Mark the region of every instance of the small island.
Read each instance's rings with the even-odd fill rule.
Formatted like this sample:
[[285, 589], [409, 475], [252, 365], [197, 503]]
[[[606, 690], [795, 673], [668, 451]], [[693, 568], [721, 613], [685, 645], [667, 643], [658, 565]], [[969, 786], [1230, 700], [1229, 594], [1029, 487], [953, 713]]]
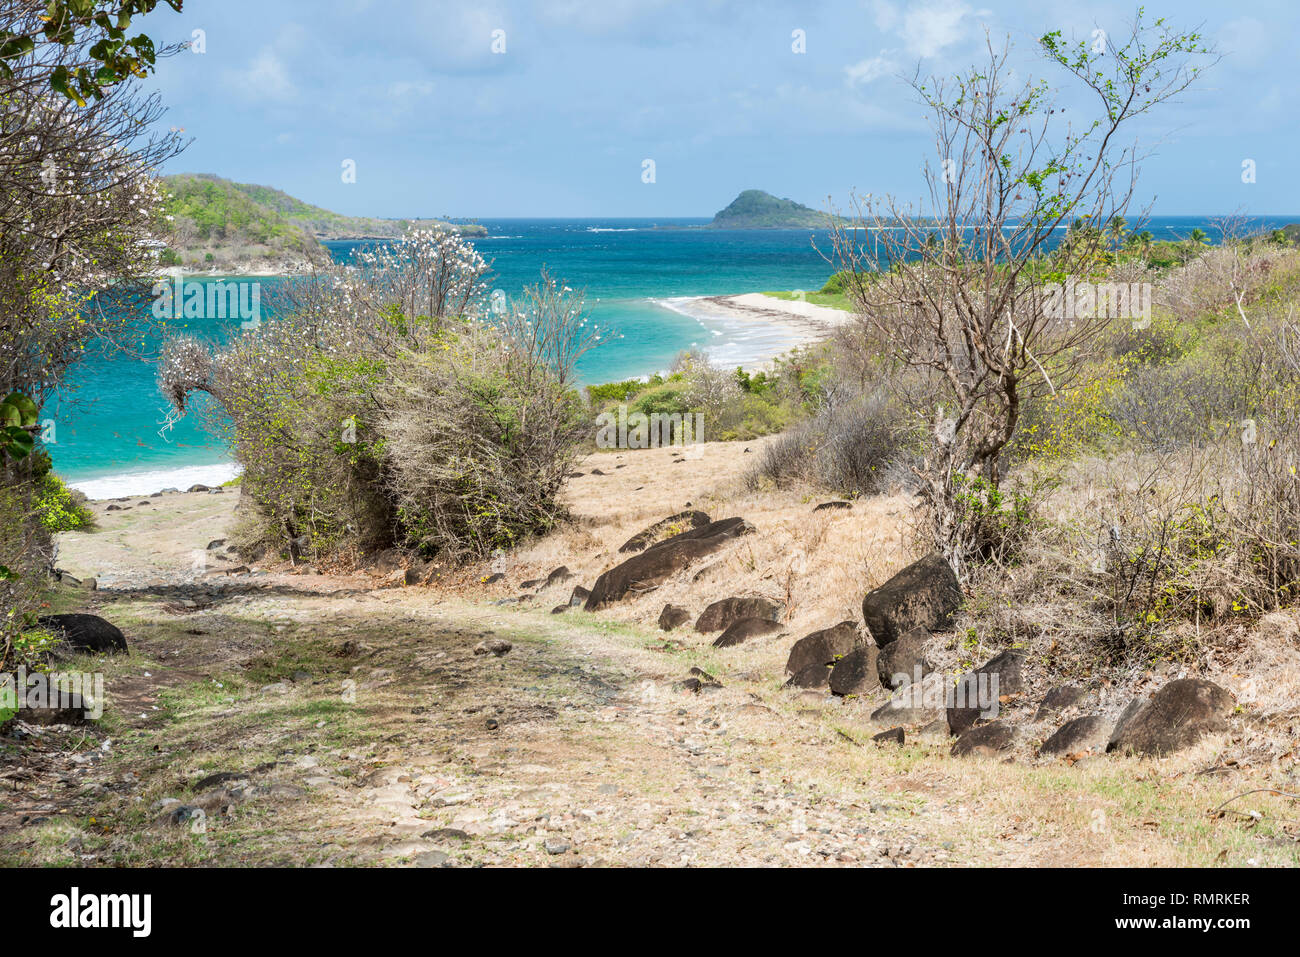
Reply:
[[339, 240], [398, 239], [414, 229], [452, 230], [469, 237], [487, 236], [486, 228], [478, 224], [454, 224], [438, 219], [392, 219], [345, 216], [304, 202], [280, 190], [267, 186], [239, 183], [211, 174], [180, 174], [163, 177], [169, 231], [159, 257], [160, 264], [207, 272], [268, 274], [304, 272], [330, 258], [322, 242]]
[[758, 189], [743, 190], [726, 208], [716, 214], [709, 227], [723, 229], [806, 229], [826, 228], [833, 218], [830, 214], [813, 209], [789, 199], [783, 199]]

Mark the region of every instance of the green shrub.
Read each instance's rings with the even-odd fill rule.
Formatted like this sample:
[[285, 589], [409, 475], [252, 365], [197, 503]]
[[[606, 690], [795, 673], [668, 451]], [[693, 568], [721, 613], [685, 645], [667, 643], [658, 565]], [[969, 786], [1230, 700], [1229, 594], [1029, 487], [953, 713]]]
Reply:
[[38, 480], [36, 491], [35, 509], [43, 526], [51, 532], [61, 532], [72, 531], [88, 527], [93, 521], [93, 515], [85, 506], [85, 497], [67, 488], [64, 482], [52, 473], [47, 473]]

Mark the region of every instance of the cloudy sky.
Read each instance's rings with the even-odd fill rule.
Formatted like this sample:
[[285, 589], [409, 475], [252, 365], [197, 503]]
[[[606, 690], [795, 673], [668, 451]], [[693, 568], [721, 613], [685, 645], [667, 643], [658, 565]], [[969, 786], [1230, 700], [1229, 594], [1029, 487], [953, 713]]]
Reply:
[[[1083, 40], [1100, 28], [1117, 35], [1132, 22], [1135, 4], [1075, 0], [918, 0], [187, 0], [183, 15], [161, 9], [143, 22], [157, 41], [199, 40], [195, 49], [162, 62], [154, 82], [171, 109], [165, 121], [195, 139], [168, 171], [213, 172], [236, 180], [276, 186], [313, 203], [350, 214], [389, 216], [710, 216], [744, 188], [760, 188], [820, 208], [855, 191], [917, 195], [921, 162], [933, 151], [924, 115], [899, 77], [917, 70], [943, 75], [979, 62], [988, 33], [1014, 42], [1017, 69], [1057, 84], [1064, 78], [1034, 54], [1035, 38], [1052, 29]], [[1300, 213], [1294, 58], [1300, 36], [1300, 6], [1288, 0], [1212, 4], [1195, 0], [1148, 0], [1147, 12], [1206, 34], [1223, 57], [1195, 88], [1131, 132], [1154, 153], [1144, 164], [1138, 195], [1160, 214]], [[1062, 90], [1068, 113], [1080, 119], [1083, 101]], [[1255, 183], [1242, 183], [1243, 161], [1255, 162]], [[346, 160], [355, 162], [356, 183], [342, 181]], [[655, 182], [642, 182], [646, 159], [654, 160]]]

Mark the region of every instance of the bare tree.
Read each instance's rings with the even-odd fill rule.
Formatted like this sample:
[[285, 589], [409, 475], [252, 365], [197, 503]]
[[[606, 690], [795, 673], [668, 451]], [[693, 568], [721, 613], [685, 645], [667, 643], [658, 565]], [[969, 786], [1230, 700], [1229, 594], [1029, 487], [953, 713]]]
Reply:
[[[923, 168], [929, 202], [922, 207], [869, 196], [854, 198], [852, 216], [833, 225], [833, 248], [864, 334], [881, 354], [915, 374], [935, 398], [927, 414], [934, 435], [919, 473], [935, 545], [959, 569], [972, 548], [955, 502], [961, 488], [974, 480], [996, 489], [1004, 450], [1013, 437], [1027, 401], [1069, 384], [1109, 317], [1071, 308], [1066, 299], [1074, 287], [1048, 288], [1052, 279], [1087, 279], [1108, 256], [1105, 227], [1124, 215], [1132, 199], [1141, 153], [1118, 142], [1121, 128], [1187, 88], [1204, 69], [1195, 62], [1210, 54], [1198, 33], [1176, 33], [1161, 20], [1144, 27], [1140, 12], [1125, 42], [1067, 43], [1055, 32], [1038, 41], [1046, 56], [1078, 80], [1097, 106], [1097, 118], [1081, 129], [1065, 123], [1045, 81], [1014, 82], [1009, 64], [1010, 42], [999, 48], [987, 41], [987, 64], [947, 79], [913, 77], [910, 85], [931, 115], [939, 162]], [[1073, 224], [1068, 242], [1053, 243], [1057, 230]]]

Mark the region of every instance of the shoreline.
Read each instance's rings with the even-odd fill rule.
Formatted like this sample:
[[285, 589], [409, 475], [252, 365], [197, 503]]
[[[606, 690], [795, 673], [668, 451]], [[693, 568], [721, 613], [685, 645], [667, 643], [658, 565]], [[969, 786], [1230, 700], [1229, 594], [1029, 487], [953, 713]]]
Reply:
[[752, 372], [770, 370], [776, 358], [790, 351], [828, 338], [836, 329], [852, 321], [852, 314], [846, 311], [796, 300], [783, 300], [760, 293], [679, 297], [651, 300], [658, 305], [695, 320], [716, 337], [725, 337], [728, 341], [702, 346], [704, 353], [712, 362], [725, 367], [738, 366]]
[[[707, 331], [724, 342], [701, 346], [711, 361], [725, 368], [739, 367], [751, 372], [771, 371], [778, 356], [825, 339], [838, 327], [852, 320], [851, 313], [830, 307], [771, 297], [761, 293], [677, 297], [649, 300], [664, 308], [695, 320]], [[69, 480], [67, 485], [95, 502], [143, 496], [171, 489], [183, 490], [195, 484], [217, 487], [237, 476], [241, 469], [232, 461], [113, 473]]]

